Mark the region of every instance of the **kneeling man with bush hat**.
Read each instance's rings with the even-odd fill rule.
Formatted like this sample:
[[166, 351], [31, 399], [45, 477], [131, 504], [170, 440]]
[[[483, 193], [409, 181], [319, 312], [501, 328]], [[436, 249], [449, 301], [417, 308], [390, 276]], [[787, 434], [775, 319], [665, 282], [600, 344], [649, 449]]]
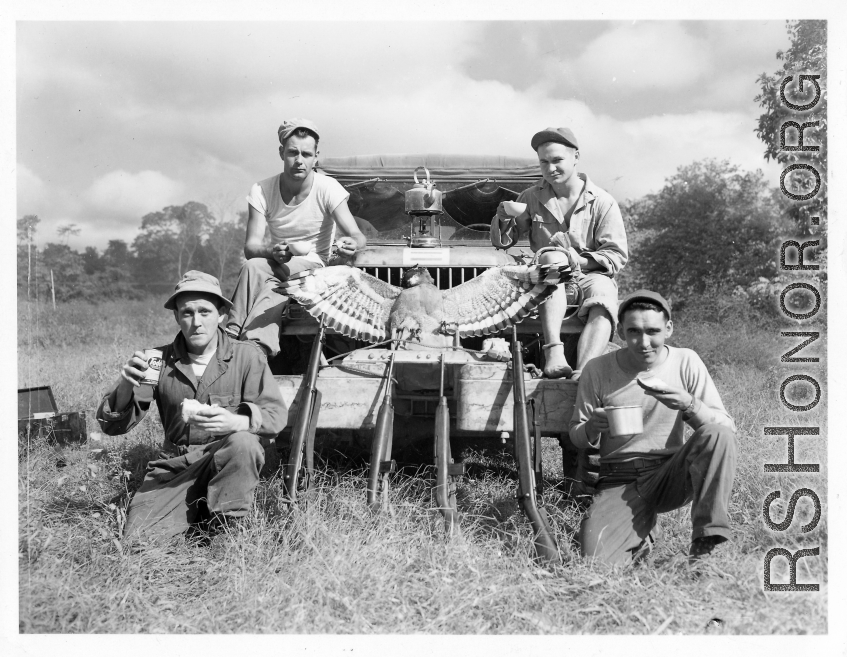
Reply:
[[[580, 541], [582, 555], [612, 564], [627, 564], [649, 552], [658, 515], [691, 503], [692, 537], [688, 558], [692, 566], [730, 536], [728, 509], [736, 465], [735, 427], [703, 362], [694, 351], [664, 344], [673, 332], [670, 305], [656, 292], [641, 289], [627, 296], [619, 303], [617, 332], [626, 347], [588, 362], [579, 381], [577, 400], [570, 426], [570, 439], [579, 448], [600, 448], [600, 475], [591, 506], [581, 524]], [[640, 418], [643, 430], [633, 434], [610, 427], [612, 408], [636, 406], [635, 429]], [[684, 437], [686, 423], [695, 433], [686, 441]]]
[[172, 311], [180, 330], [172, 343], [158, 348], [163, 354], [158, 384], [152, 387], [140, 384], [148, 367], [143, 351], [138, 351], [124, 364], [119, 381], [104, 397], [96, 414], [105, 434], [118, 435], [128, 432], [143, 419], [155, 401], [166, 434], [160, 459], [149, 462], [144, 482], [133, 498], [128, 511], [125, 535], [141, 534], [149, 538], [169, 538], [194, 527], [203, 527], [248, 514], [264, 460], [264, 449], [259, 438], [276, 436], [284, 427], [288, 417], [281, 394], [260, 348], [253, 343], [233, 341], [222, 328], [232, 303], [221, 294], [217, 278], [199, 271], [188, 271], [163, 306]]

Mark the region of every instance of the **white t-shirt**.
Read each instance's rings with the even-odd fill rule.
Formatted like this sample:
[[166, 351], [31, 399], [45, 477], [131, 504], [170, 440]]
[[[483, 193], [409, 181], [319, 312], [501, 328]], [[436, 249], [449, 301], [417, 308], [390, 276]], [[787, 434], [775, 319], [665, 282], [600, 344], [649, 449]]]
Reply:
[[216, 349], [209, 354], [203, 355], [204, 354], [196, 355], [189, 352], [187, 354], [193, 372], [198, 381], [201, 379], [209, 363], [216, 352]]
[[254, 184], [247, 199], [249, 205], [265, 217], [274, 243], [282, 241], [310, 241], [314, 249], [304, 257], [322, 266], [328, 262], [335, 234], [335, 224], [332, 214], [338, 206], [349, 198], [349, 194], [336, 179], [314, 171], [312, 187], [307, 198], [297, 205], [287, 205], [282, 199], [280, 192], [280, 174]]

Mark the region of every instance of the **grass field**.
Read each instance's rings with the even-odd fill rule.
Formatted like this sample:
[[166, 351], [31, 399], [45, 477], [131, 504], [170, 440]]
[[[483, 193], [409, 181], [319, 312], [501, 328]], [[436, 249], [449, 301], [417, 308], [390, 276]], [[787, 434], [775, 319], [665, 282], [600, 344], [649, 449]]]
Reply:
[[[66, 449], [66, 466], [57, 467], [57, 454], [45, 443], [19, 441], [19, 626], [22, 633], [252, 633], [655, 634], [818, 634], [827, 632], [827, 532], [825, 403], [801, 420], [780, 404], [777, 390], [791, 368], [779, 365], [779, 357], [789, 346], [776, 325], [758, 326], [737, 307], [679, 317], [672, 344], [696, 348], [706, 362], [739, 429], [740, 462], [730, 510], [736, 539], [718, 548], [701, 578], [690, 575], [686, 563], [690, 526], [687, 508], [662, 516], [663, 540], [648, 563], [619, 571], [585, 562], [569, 546], [568, 528], [578, 526], [579, 511], [549, 487], [544, 500], [559, 537], [564, 565], [550, 569], [540, 568], [530, 559], [530, 528], [517, 506], [514, 462], [502, 446], [466, 448], [461, 457], [478, 466], [459, 490], [463, 537], [448, 542], [431, 498], [431, 476], [426, 469], [396, 477], [391, 490], [392, 514], [374, 515], [366, 509], [364, 470], [360, 461], [326, 450], [317, 484], [297, 509], [283, 505], [280, 475], [271, 472], [259, 486], [254, 514], [237, 530], [216, 536], [207, 547], [184, 543], [133, 552], [121, 543], [120, 530], [129, 498], [142, 479], [145, 464], [161, 440], [161, 425], [155, 410], [137, 430], [124, 437], [93, 436], [87, 445]], [[61, 305], [55, 314], [45, 305], [18, 305], [18, 386], [51, 385], [60, 410], [88, 410], [91, 417], [103, 392], [116, 380], [119, 367], [133, 350], [169, 341], [177, 330], [159, 301]], [[822, 557], [799, 560], [797, 581], [821, 583], [820, 593], [762, 593], [762, 562], [768, 547], [820, 547]], [[821, 424], [821, 438], [797, 438], [797, 462], [821, 462], [820, 475], [765, 475], [763, 462], [785, 462], [786, 440], [763, 436], [764, 425]], [[815, 531], [800, 535], [799, 528], [812, 514], [808, 500], [800, 501], [792, 528], [780, 535], [769, 531], [762, 520], [762, 503], [771, 490], [782, 490], [782, 499], [773, 505], [774, 518], [781, 519], [792, 491], [805, 485], [814, 489], [823, 502], [823, 516]], [[549, 485], [561, 480], [561, 453], [555, 440], [545, 439], [544, 462]], [[774, 582], [787, 581], [785, 560], [774, 562]]]

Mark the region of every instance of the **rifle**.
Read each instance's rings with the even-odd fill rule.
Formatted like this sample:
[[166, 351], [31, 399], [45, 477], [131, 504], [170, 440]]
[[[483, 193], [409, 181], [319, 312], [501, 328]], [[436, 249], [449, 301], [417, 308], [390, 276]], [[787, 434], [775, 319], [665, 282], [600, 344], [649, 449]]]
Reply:
[[[540, 462], [541, 458], [540, 434], [535, 418], [534, 407], [527, 403], [523, 374], [524, 370], [521, 345], [517, 338], [517, 329], [513, 324], [512, 331], [512, 371], [514, 391], [514, 448], [519, 474], [517, 497], [523, 511], [531, 523], [534, 535], [533, 540], [536, 558], [551, 563], [560, 563], [557, 543], [545, 510], [537, 505], [536, 493], [540, 494], [541, 476]], [[532, 446], [527, 415], [528, 411], [533, 412], [533, 422], [536, 427], [536, 443]]]
[[[302, 475], [305, 490], [309, 487], [314, 474], [314, 441], [321, 401], [321, 394], [317, 387], [317, 380], [322, 350], [325, 340], [325, 319], [322, 319], [312, 347], [307, 372], [303, 379], [298, 414], [292, 430], [291, 439], [291, 446], [288, 463], [284, 465], [284, 473], [283, 480], [286, 493], [291, 502], [296, 502], [298, 484], [298, 480]], [[305, 465], [304, 472], [301, 471], [305, 451]]]
[[[369, 471], [367, 487], [367, 504], [374, 511], [379, 510], [380, 506], [387, 506], [388, 498], [389, 475], [396, 470], [396, 462], [390, 458], [391, 454], [393, 435], [394, 409], [392, 396], [393, 386], [393, 372], [396, 353], [396, 345], [392, 343], [389, 363], [386, 368], [384, 396], [382, 404], [378, 413], [371, 449]], [[382, 500], [377, 500], [377, 494], [381, 494]]]
[[464, 473], [464, 464], [455, 464], [452, 458], [450, 444], [450, 420], [448, 404], [444, 389], [445, 366], [444, 353], [442, 353], [440, 365], [440, 397], [435, 416], [435, 449], [436, 483], [435, 491], [438, 508], [444, 517], [445, 529], [449, 536], [453, 536], [459, 532], [459, 520], [456, 497], [456, 479]]

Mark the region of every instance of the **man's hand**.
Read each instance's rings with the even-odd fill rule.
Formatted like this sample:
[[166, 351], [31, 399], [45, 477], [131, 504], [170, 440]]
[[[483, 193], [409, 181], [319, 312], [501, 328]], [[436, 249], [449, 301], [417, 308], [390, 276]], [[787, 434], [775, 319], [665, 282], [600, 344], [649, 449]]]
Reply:
[[209, 406], [198, 410], [192, 419], [191, 424], [206, 431], [212, 435], [226, 435], [240, 431], [247, 431], [249, 428], [249, 416], [235, 414], [223, 408], [214, 406]]
[[644, 389], [645, 394], [654, 398], [673, 410], [682, 411], [686, 409], [692, 402], [695, 397], [682, 388], [670, 388], [670, 390], [660, 392], [648, 389]]
[[336, 242], [338, 249], [338, 253], [343, 256], [348, 257], [354, 256], [358, 249], [358, 246], [356, 242], [352, 237], [346, 236], [341, 236]]
[[284, 241], [273, 245], [272, 250], [272, 256], [275, 261], [280, 264], [283, 264], [292, 258], [288, 250], [286, 242]]
[[137, 387], [141, 386], [140, 381], [143, 377], [145, 371], [149, 368], [145, 360], [143, 351], [136, 351], [133, 355], [123, 366], [121, 370], [121, 384], [126, 390], [126, 384]]
[[590, 417], [586, 424], [586, 430], [591, 441], [595, 443], [601, 432], [605, 432], [609, 430], [609, 425], [607, 413], [605, 408], [593, 408], [591, 417]]
[[580, 256], [578, 252], [572, 245], [568, 233], [561, 232], [557, 232], [550, 237], [550, 241], [551, 245], [564, 249], [566, 252], [571, 268], [575, 270], [583, 268], [588, 264], [587, 258]]
[[555, 232], [550, 238], [550, 242], [553, 246], [565, 249], [567, 250], [571, 248], [570, 242], [568, 238], [567, 233], [561, 232]]
[[145, 359], [143, 351], [136, 351], [133, 355], [122, 367], [116, 390], [116, 394], [114, 403], [114, 407], [110, 409], [114, 413], [119, 413], [124, 411], [132, 399], [134, 389], [140, 387], [140, 381], [148, 367]]

